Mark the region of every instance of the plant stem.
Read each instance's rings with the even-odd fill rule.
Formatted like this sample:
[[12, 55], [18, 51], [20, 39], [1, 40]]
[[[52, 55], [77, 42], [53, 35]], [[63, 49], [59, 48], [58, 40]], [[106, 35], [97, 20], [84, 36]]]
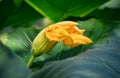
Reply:
[[35, 58], [36, 57], [32, 55], [27, 64], [27, 65], [29, 68], [32, 64]]

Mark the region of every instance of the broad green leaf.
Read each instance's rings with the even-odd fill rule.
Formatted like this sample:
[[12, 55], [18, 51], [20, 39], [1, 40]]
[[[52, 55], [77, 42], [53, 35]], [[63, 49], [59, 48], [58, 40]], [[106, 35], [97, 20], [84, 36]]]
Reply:
[[120, 8], [119, 4], [120, 6], [120, 0], [111, 0], [99, 7], [101, 9], [107, 8], [105, 7], [110, 8]]
[[26, 26], [31, 25], [35, 22], [42, 18], [43, 16], [39, 13], [37, 12], [31, 7], [22, 0], [3, 0], [1, 1], [0, 2], [0, 11], [1, 9], [0, 16], [1, 18], [0, 19], [1, 25], [0, 23], [1, 27], [0, 28], [1, 30], [6, 27], [10, 26], [14, 27], [12, 26], [16, 27], [21, 26]]
[[19, 7], [18, 7], [14, 13], [10, 15], [8, 19], [6, 19], [6, 20], [2, 26], [6, 27], [10, 26], [14, 27], [23, 26], [29, 26], [33, 24], [35, 22], [41, 19], [43, 16], [36, 11], [31, 7], [23, 1]]
[[4, 46], [4, 45], [0, 43], [0, 78], [29, 78], [30, 72], [28, 68], [27, 68], [25, 64], [20, 58], [16, 57], [16, 55], [15, 54], [10, 51], [12, 50], [10, 50]]
[[[32, 47], [31, 49], [31, 43], [32, 41], [38, 32], [37, 30], [32, 27], [28, 28], [19, 28], [13, 32], [7, 34], [3, 34], [0, 38], [1, 38], [1, 40], [4, 44], [5, 45], [9, 48], [15, 53], [21, 57], [25, 62], [27, 62], [31, 56], [32, 53], [31, 52]], [[31, 42], [30, 41], [31, 39]]]
[[29, 4], [35, 9], [43, 15], [55, 22], [56, 22], [60, 21], [70, 16], [73, 16], [82, 17], [88, 14], [104, 3], [110, 0], [73, 0], [75, 1], [69, 0], [49, 0], [51, 1], [47, 0], [24, 0]]
[[[120, 63], [120, 47], [119, 49], [120, 43], [120, 33], [119, 29], [117, 30], [113, 33], [112, 33], [111, 37], [109, 37], [108, 43], [104, 43], [99, 45], [100, 46], [94, 46], [94, 48], [89, 50], [74, 57], [69, 58], [64, 60], [58, 61], [53, 62], [52, 64], [48, 64], [40, 70], [33, 73], [32, 78], [120, 78], [120, 65], [119, 67]], [[119, 34], [119, 36], [117, 35], [116, 37], [116, 34]]]
[[120, 10], [119, 12], [120, 8], [120, 5], [119, 7], [120, 1], [120, 0], [111, 0], [101, 6], [97, 9], [92, 12], [85, 17], [85, 18], [89, 18], [93, 17], [94, 18], [107, 20], [118, 21], [120, 20]]
[[92, 39], [93, 40], [93, 44], [97, 43], [98, 42], [102, 42], [100, 41], [104, 39], [104, 37], [107, 37], [112, 31], [113, 30], [116, 28], [118, 28], [116, 27], [120, 24], [119, 23], [111, 21], [102, 20], [98, 20], [93, 18], [94, 19], [90, 19], [86, 21], [79, 21], [79, 26], [77, 26], [81, 29], [85, 29], [86, 31], [85, 30], [85, 35], [86, 35]]
[[99, 19], [107, 20], [120, 21], [120, 8], [113, 9], [107, 8], [106, 8], [102, 10], [96, 9], [98, 10], [95, 10], [86, 16], [86, 18], [89, 17], [93, 17]]
[[13, 0], [14, 3], [18, 8], [19, 6], [22, 2], [24, 0]]
[[14, 10], [18, 7], [14, 4], [14, 1], [12, 0], [1, 0], [0, 3], [0, 22], [1, 24], [0, 23], [1, 26], [0, 29], [5, 27], [3, 26], [2, 25], [6, 20], [6, 18], [7, 20], [12, 13], [13, 15]]

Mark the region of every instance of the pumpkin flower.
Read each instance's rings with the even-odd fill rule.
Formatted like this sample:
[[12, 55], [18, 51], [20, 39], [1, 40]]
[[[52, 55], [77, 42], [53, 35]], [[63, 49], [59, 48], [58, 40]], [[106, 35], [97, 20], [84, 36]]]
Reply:
[[83, 44], [87, 44], [92, 42], [92, 40], [85, 36], [83, 34], [85, 30], [83, 29], [81, 29], [81, 30], [77, 28], [78, 23], [70, 21], [62, 21], [64, 22], [60, 22], [50, 25], [44, 29], [37, 35], [32, 44], [33, 50], [33, 54], [34, 56], [38, 56], [44, 53], [46, 53], [52, 49], [57, 42], [63, 41], [65, 43], [63, 44], [69, 46], [73, 47]]

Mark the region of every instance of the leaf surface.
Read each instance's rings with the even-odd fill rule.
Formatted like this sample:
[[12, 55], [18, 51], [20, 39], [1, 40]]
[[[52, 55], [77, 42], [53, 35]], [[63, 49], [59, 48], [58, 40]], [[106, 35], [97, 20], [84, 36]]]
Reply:
[[89, 50], [74, 57], [69, 58], [64, 60], [58, 61], [56, 61], [50, 64], [45, 65], [41, 70], [34, 72], [34, 75], [33, 73], [32, 78], [41, 78], [39, 77], [46, 78], [120, 78], [120, 48], [119, 49], [120, 43], [120, 33], [119, 29], [116, 29], [111, 35], [109, 38], [108, 43], [104, 43], [96, 46], [94, 46], [94, 48]]
[[30, 72], [31, 71], [27, 68], [25, 63], [18, 57], [17, 58], [15, 54], [11, 52], [11, 50], [7, 48], [1, 43], [0, 44], [0, 78], [29, 78]]
[[35, 9], [43, 15], [55, 22], [61, 21], [62, 20], [69, 16], [77, 16], [82, 17], [88, 14], [104, 3], [110, 0], [73, 0], [75, 1], [69, 0], [24, 0], [29, 4]]

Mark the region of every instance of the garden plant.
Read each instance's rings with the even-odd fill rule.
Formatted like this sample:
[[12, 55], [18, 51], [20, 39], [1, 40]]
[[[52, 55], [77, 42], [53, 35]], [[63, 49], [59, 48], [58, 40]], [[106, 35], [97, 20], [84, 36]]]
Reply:
[[0, 78], [120, 78], [120, 0], [0, 0]]

